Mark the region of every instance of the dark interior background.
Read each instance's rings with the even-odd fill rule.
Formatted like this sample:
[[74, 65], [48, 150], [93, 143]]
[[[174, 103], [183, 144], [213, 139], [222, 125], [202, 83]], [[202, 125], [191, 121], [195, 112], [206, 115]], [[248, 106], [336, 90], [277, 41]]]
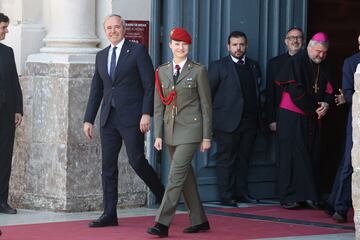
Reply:
[[[307, 41], [311, 36], [317, 32], [322, 31], [327, 33], [330, 39], [330, 46], [328, 54], [328, 59], [333, 63], [334, 78], [338, 88], [341, 87], [342, 79], [342, 66], [345, 58], [359, 51], [358, 47], [357, 38], [360, 33], [360, 0], [308, 0], [308, 32]], [[322, 190], [324, 194], [330, 192], [332, 183], [335, 176], [336, 170], [343, 153], [344, 141], [347, 108], [346, 106], [332, 108], [324, 122], [322, 134], [322, 156], [321, 160], [322, 170]]]

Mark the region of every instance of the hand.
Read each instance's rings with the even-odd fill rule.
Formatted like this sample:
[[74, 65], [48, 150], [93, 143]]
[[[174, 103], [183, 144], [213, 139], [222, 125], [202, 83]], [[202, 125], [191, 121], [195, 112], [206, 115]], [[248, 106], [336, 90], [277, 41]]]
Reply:
[[346, 101], [342, 90], [340, 88], [339, 90], [340, 94], [339, 95], [335, 94], [335, 102], [337, 106], [338, 106], [345, 103]]
[[140, 121], [140, 131], [143, 133], [145, 133], [149, 131], [150, 127], [150, 115], [148, 114], [143, 114]]
[[20, 125], [22, 121], [22, 115], [19, 113], [15, 113], [15, 127], [21, 126]]
[[209, 139], [203, 139], [202, 143], [201, 141], [200, 150], [202, 152], [204, 152], [210, 149], [211, 147], [211, 140]]
[[162, 138], [156, 138], [155, 141], [154, 146], [158, 151], [162, 150]]
[[269, 129], [272, 131], [276, 131], [277, 124], [275, 123], [277, 122], [273, 122], [269, 124]]
[[90, 140], [93, 138], [93, 124], [89, 123], [90, 122], [85, 122], [83, 127], [83, 131], [84, 131], [86, 137]]
[[321, 119], [327, 112], [329, 108], [329, 104], [325, 102], [318, 102], [319, 107], [316, 110], [317, 115], [318, 113], [318, 119]]

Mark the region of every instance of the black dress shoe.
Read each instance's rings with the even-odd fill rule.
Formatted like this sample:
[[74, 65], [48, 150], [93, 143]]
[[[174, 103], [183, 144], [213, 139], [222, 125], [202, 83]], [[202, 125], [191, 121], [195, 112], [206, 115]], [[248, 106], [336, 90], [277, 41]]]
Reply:
[[237, 207], [237, 202], [235, 200], [231, 199], [221, 199], [220, 202], [220, 204], [224, 206]]
[[306, 200], [305, 202], [307, 206], [309, 206], [311, 208], [318, 210], [319, 208], [317, 205], [317, 203], [311, 200]]
[[332, 219], [338, 222], [339, 223], [343, 223], [347, 222], [347, 216], [345, 214], [341, 214], [341, 213], [336, 212], [332, 215]]
[[244, 196], [240, 198], [239, 198], [237, 202], [240, 203], [251, 203], [253, 204], [258, 203], [258, 200], [248, 195], [247, 195], [245, 196]]
[[199, 232], [208, 231], [210, 228], [209, 222], [207, 221], [203, 223], [198, 225], [191, 226], [187, 228], [186, 228], [182, 231], [185, 233], [195, 233]]
[[0, 206], [0, 213], [9, 214], [16, 214], [17, 212], [17, 210], [16, 209], [11, 207], [8, 203], [1, 203]]
[[94, 228], [99, 227], [114, 226], [118, 226], [117, 216], [111, 216], [104, 214], [102, 214], [98, 219], [94, 221], [89, 223], [89, 227]]
[[148, 228], [147, 233], [154, 235], [156, 235], [160, 237], [167, 237], [168, 235], [168, 231], [169, 227], [165, 225], [158, 223], [156, 223], [154, 227]]
[[326, 203], [324, 206], [323, 210], [328, 216], [332, 217], [334, 215], [335, 211], [335, 210], [330, 204]]
[[284, 202], [286, 203], [281, 203], [281, 206], [286, 209], [295, 209], [300, 208], [301, 205], [297, 202], [290, 202], [288, 203]]

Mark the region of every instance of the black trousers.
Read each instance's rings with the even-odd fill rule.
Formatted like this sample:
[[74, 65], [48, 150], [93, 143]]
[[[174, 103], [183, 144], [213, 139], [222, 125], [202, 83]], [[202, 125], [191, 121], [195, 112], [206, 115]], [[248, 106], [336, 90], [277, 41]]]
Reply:
[[156, 173], [145, 158], [144, 151], [144, 136], [140, 131], [139, 126], [129, 127], [123, 126], [118, 119], [115, 108], [112, 108], [106, 124], [100, 129], [102, 150], [102, 177], [103, 195], [104, 213], [111, 216], [116, 216], [116, 208], [118, 200], [118, 158], [122, 143], [124, 141], [130, 165], [150, 189], [160, 202], [164, 193], [164, 188]]
[[217, 144], [216, 163], [216, 169], [218, 181], [219, 196], [220, 200], [239, 199], [247, 195], [248, 194], [247, 187], [247, 179], [248, 165], [252, 152], [254, 143], [256, 138], [257, 128], [257, 121], [241, 122], [239, 126], [235, 131], [230, 133], [217, 130], [214, 130]]
[[4, 203], [8, 201], [9, 185], [9, 181], [11, 173], [11, 169], [13, 150], [15, 134], [15, 123], [11, 120], [14, 118], [10, 117], [5, 105], [0, 108], [0, 203]]
[[332, 189], [331, 193], [327, 201], [327, 203], [333, 207], [335, 211], [341, 214], [346, 215], [348, 210], [352, 203], [351, 186], [351, 178], [353, 171], [351, 160], [351, 151], [353, 146], [352, 137], [352, 132], [347, 134], [346, 139], [346, 144], [343, 158], [338, 168], [335, 180]]

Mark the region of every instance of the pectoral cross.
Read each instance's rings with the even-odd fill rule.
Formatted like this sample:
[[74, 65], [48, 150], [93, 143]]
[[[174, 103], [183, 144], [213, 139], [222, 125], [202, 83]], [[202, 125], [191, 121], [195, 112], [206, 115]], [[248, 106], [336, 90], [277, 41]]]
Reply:
[[316, 94], [317, 94], [320, 89], [319, 88], [317, 81], [316, 81], [313, 87], [315, 95]]
[[314, 77], [315, 79], [314, 78], [314, 83], [313, 90], [314, 88], [314, 93], [317, 94], [320, 89], [318, 85], [320, 71], [319, 66], [319, 64], [315, 65], [317, 66], [317, 68], [313, 68]]

